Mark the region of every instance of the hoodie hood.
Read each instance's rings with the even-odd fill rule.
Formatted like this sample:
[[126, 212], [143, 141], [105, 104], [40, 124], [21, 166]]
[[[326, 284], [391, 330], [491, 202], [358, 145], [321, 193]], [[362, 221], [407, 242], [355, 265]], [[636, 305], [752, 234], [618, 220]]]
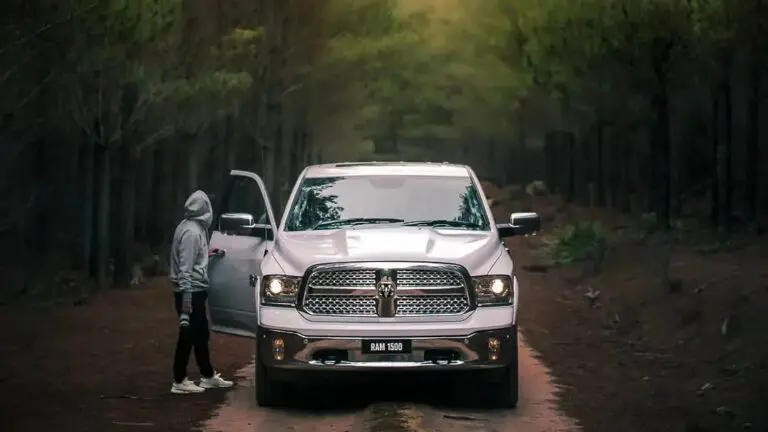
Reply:
[[193, 192], [186, 201], [184, 207], [185, 208], [184, 217], [187, 220], [194, 220], [200, 222], [206, 230], [209, 229], [212, 224], [213, 215], [211, 203], [206, 193], [198, 189], [197, 191]]
[[407, 227], [392, 225], [381, 225], [349, 228], [330, 231], [280, 232], [272, 254], [286, 273], [302, 275], [307, 267], [321, 263], [375, 261], [404, 261], [453, 263], [462, 265], [473, 275], [486, 275], [493, 264], [503, 252], [503, 248], [497, 236], [492, 233], [455, 230], [441, 230], [428, 227]]

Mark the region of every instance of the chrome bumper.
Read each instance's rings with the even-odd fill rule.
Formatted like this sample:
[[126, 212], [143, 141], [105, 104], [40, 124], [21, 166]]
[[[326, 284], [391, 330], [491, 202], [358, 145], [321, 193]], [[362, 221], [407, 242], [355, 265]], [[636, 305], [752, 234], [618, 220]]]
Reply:
[[[384, 340], [389, 339], [398, 340], [407, 339], [411, 341], [412, 348], [410, 354], [363, 354], [362, 347], [365, 337], [308, 337], [292, 332], [276, 331], [262, 328], [258, 330], [257, 353], [267, 367], [288, 370], [340, 371], [390, 370], [474, 370], [495, 369], [508, 366], [512, 361], [517, 349], [517, 333], [515, 327], [486, 331], [476, 332], [466, 336], [444, 337], [392, 337], [388, 338], [376, 337], [369, 339]], [[495, 351], [491, 349], [493, 338], [498, 342]]]

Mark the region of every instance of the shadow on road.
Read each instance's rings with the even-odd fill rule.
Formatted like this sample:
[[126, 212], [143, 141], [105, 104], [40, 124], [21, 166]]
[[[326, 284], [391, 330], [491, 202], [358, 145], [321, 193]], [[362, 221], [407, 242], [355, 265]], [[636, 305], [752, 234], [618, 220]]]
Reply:
[[550, 379], [549, 372], [535, 357], [533, 352], [523, 344], [520, 353], [521, 398], [517, 408], [508, 410], [488, 409], [492, 388], [488, 383], [472, 382], [471, 375], [455, 373], [426, 374], [371, 374], [360, 377], [341, 376], [345, 379], [306, 383], [289, 388], [289, 394], [295, 395], [287, 407], [266, 409], [256, 406], [254, 391], [254, 367], [249, 365], [238, 372], [238, 387], [229, 394], [226, 402], [204, 426], [205, 431], [235, 432], [295, 430], [338, 431], [497, 431], [515, 430], [521, 432], [567, 431], [578, 430], [575, 422], [560, 415], [553, 406], [555, 389]]
[[315, 382], [291, 388], [298, 397], [291, 403], [290, 409], [302, 412], [312, 410], [323, 410], [340, 411], [361, 409], [376, 403], [400, 403], [421, 404], [450, 409], [483, 409], [491, 404], [489, 393], [493, 389], [487, 384], [479, 383], [473, 387], [470, 377], [458, 377], [452, 374], [443, 374], [439, 376], [407, 375], [377, 374], [363, 377], [355, 382], [347, 380], [336, 382]]

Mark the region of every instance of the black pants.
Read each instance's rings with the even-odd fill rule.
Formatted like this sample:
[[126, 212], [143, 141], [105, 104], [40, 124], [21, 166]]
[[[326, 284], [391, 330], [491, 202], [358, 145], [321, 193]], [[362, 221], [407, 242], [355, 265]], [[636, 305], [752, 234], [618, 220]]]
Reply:
[[[179, 328], [179, 334], [175, 352], [173, 370], [174, 379], [175, 383], [181, 383], [187, 375], [187, 367], [192, 348], [194, 348], [196, 362], [203, 377], [213, 377], [214, 371], [210, 360], [209, 345], [210, 331], [206, 311], [207, 292], [192, 292], [192, 310], [189, 321], [189, 326]], [[177, 315], [181, 313], [182, 301], [182, 293], [174, 292], [175, 307]]]

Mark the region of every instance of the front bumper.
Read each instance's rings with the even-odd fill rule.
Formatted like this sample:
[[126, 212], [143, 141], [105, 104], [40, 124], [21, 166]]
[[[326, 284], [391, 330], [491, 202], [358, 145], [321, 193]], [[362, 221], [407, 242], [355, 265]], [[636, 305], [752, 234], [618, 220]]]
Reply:
[[[410, 354], [366, 354], [362, 352], [363, 337], [329, 337], [305, 336], [299, 333], [262, 328], [258, 330], [257, 353], [266, 367], [283, 370], [332, 371], [453, 370], [483, 370], [503, 368], [511, 364], [517, 353], [517, 334], [515, 326], [508, 328], [480, 331], [464, 336], [412, 337], [408, 338], [382, 337], [371, 338], [376, 340], [389, 339], [397, 340], [410, 339], [412, 347]], [[493, 339], [498, 340], [498, 345], [489, 341]]]

